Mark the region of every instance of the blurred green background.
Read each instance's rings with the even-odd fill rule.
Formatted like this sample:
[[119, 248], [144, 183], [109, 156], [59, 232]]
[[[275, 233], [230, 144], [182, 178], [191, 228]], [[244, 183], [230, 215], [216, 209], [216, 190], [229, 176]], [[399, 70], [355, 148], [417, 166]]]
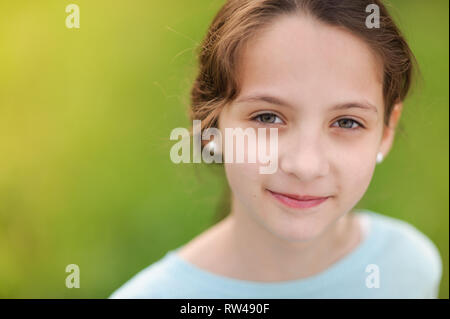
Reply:
[[[175, 142], [169, 140], [171, 129], [190, 126], [187, 114], [189, 90], [196, 71], [195, 49], [203, 37], [211, 20], [224, 1], [217, 0], [173, 1], [86, 1], [20, 1], [0, 1], [0, 298], [105, 298], [136, 273], [213, 224], [222, 201], [225, 181], [220, 171], [191, 164], [174, 165], [169, 159], [169, 150]], [[432, 239], [439, 248], [444, 264], [440, 298], [448, 298], [449, 189], [449, 127], [448, 0], [390, 1], [389, 8], [409, 42], [421, 66], [423, 79], [406, 102], [401, 120], [402, 132], [397, 135], [393, 150], [383, 164], [377, 168], [368, 191], [358, 206], [408, 221]], [[66, 264], [79, 264], [81, 277], [79, 290], [65, 287]], [[74, 2], [80, 6], [80, 29], [67, 29], [65, 6]]]

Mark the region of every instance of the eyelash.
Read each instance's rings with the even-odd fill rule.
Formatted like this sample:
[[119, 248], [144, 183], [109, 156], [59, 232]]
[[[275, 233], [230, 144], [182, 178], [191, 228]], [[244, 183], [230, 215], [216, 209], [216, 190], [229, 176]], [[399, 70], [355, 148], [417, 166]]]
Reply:
[[[269, 124], [267, 125], [278, 124], [276, 123], [268, 123], [260, 121], [257, 121], [258, 117], [259, 119], [264, 115], [273, 115], [277, 117], [281, 120], [281, 118], [277, 115], [275, 113], [267, 112], [266, 113], [262, 113], [255, 116], [251, 118], [251, 120], [256, 121], [262, 124]], [[364, 128], [364, 127], [362, 124], [355, 120], [351, 118], [341, 118], [337, 120], [336, 121], [335, 123], [342, 120], [348, 120], [352, 121], [352, 127], [354, 122], [355, 123], [357, 124], [357, 127], [353, 128], [343, 128], [341, 129], [352, 130], [356, 130]]]

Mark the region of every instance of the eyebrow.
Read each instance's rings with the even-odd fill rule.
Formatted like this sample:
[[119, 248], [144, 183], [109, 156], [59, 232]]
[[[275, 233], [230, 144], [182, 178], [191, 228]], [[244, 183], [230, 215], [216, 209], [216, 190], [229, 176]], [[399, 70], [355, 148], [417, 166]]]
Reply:
[[[235, 101], [237, 103], [251, 102], [249, 103], [258, 102], [266, 102], [272, 104], [281, 105], [279, 106], [293, 107], [289, 103], [275, 96], [261, 95], [258, 94], [240, 98]], [[353, 102], [346, 102], [337, 104], [330, 108], [330, 110], [341, 110], [355, 108], [371, 111], [378, 113], [377, 108], [372, 104], [366, 101], [359, 102], [355, 101]]]

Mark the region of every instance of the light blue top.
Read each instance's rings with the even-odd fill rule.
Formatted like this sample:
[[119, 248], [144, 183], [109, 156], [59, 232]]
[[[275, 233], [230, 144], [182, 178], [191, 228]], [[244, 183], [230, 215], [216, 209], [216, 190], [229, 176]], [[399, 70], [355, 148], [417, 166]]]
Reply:
[[432, 298], [437, 298], [442, 272], [442, 260], [437, 248], [430, 239], [412, 225], [404, 221], [367, 210], [358, 212], [365, 215], [369, 226], [363, 240], [355, 249], [323, 271], [315, 275], [297, 280], [276, 282], [263, 282], [240, 280], [219, 275], [202, 269], [184, 260], [175, 253], [182, 247], [168, 251], [164, 257], [142, 270], [112, 294], [109, 298], [257, 298]]

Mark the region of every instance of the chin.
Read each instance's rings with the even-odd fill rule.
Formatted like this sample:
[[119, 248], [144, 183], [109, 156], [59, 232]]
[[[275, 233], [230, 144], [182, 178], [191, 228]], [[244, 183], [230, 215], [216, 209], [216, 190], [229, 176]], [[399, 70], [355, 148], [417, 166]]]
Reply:
[[[325, 232], [326, 228], [333, 223], [333, 219], [331, 212], [332, 207], [327, 206], [323, 207], [314, 207], [304, 211], [295, 210], [288, 208], [283, 208], [278, 205], [274, 205], [269, 201], [266, 205], [258, 210], [263, 214], [259, 217], [263, 220], [266, 227], [272, 234], [279, 238], [289, 241], [309, 241], [315, 239]], [[269, 197], [265, 197], [264, 200], [268, 198], [272, 200], [269, 194]], [[331, 205], [329, 201], [326, 205]]]

